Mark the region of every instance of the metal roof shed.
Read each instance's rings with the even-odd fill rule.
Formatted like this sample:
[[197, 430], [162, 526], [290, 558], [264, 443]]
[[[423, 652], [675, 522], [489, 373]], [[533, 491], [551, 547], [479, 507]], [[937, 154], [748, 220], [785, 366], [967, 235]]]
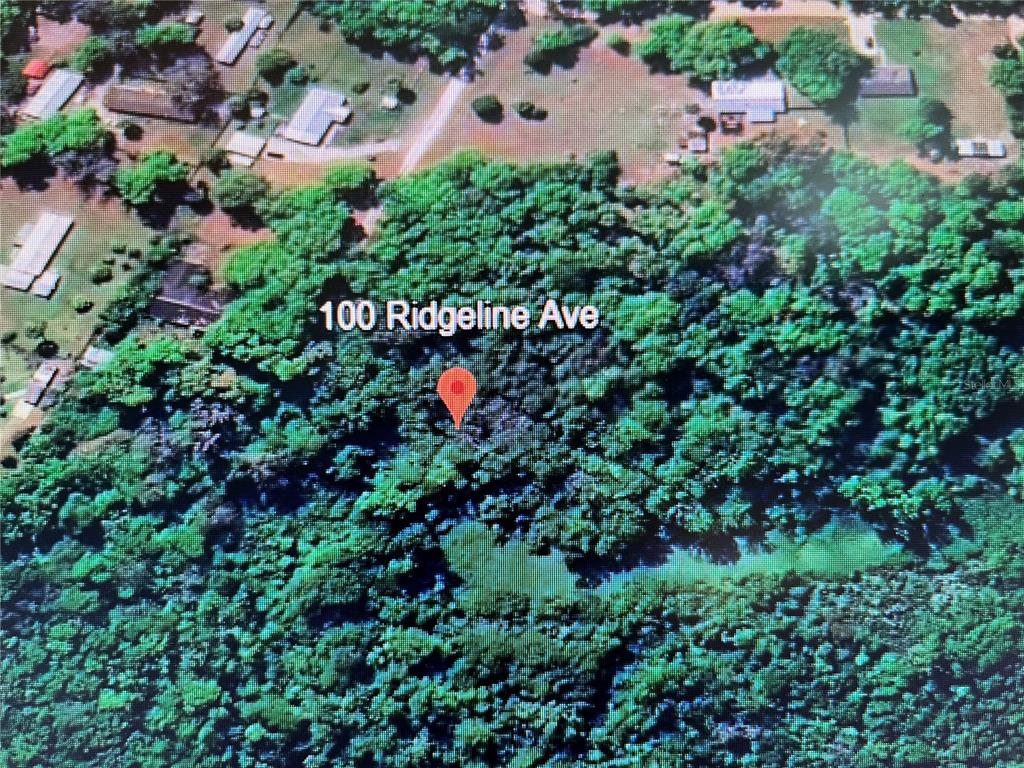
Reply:
[[224, 147], [226, 151], [254, 158], [258, 157], [263, 150], [266, 143], [266, 138], [242, 131], [236, 130], [231, 135]]
[[744, 114], [753, 122], [773, 122], [778, 114], [786, 112], [786, 99], [784, 82], [776, 79], [758, 79], [754, 80], [727, 80], [713, 81], [711, 85], [711, 94], [717, 113]]
[[79, 87], [85, 78], [82, 74], [66, 69], [59, 69], [52, 71], [39, 90], [21, 110], [22, 115], [39, 119], [45, 119], [57, 114]]
[[299, 107], [281, 134], [289, 140], [317, 147], [323, 140], [330, 126], [335, 122], [343, 122], [351, 115], [351, 109], [345, 106], [347, 99], [343, 93], [316, 86], [310, 88]]
[[916, 87], [913, 72], [908, 66], [874, 66], [871, 71], [860, 80], [858, 92], [859, 97], [883, 97], [887, 96], [904, 97], [916, 96]]
[[261, 9], [250, 7], [243, 16], [243, 27], [239, 30], [230, 34], [216, 55], [216, 59], [220, 64], [233, 65], [248, 45], [250, 40], [269, 14]]
[[40, 217], [32, 231], [26, 239], [13, 265], [16, 269], [34, 275], [41, 274], [69, 232], [74, 222], [73, 217], [49, 212], [45, 212]]
[[19, 248], [12, 264], [4, 269], [0, 279], [5, 286], [26, 291], [38, 275], [42, 274], [72, 227], [73, 217], [46, 212], [42, 214]]

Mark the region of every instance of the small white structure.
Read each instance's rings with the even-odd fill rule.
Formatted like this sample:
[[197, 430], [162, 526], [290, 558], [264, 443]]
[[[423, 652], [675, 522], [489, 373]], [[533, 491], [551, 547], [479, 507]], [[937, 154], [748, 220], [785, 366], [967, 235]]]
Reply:
[[956, 147], [957, 155], [961, 158], [971, 158], [996, 159], [1005, 158], [1007, 153], [1005, 144], [1000, 140], [961, 139], [956, 141]]
[[302, 102], [282, 132], [283, 137], [292, 141], [313, 146], [319, 146], [333, 123], [345, 123], [352, 113], [352, 109], [346, 105], [347, 97], [342, 93], [318, 86], [310, 87]]
[[32, 283], [30, 291], [34, 295], [44, 298], [50, 298], [56, 289], [61, 277], [59, 273], [55, 270], [50, 269], [45, 271]]
[[235, 166], [250, 167], [261, 154], [266, 144], [266, 139], [243, 131], [235, 130], [224, 146], [230, 162]]
[[398, 97], [389, 93], [380, 97], [379, 104], [380, 108], [390, 111], [397, 109], [400, 103]]
[[12, 410], [12, 415], [15, 419], [22, 420], [28, 419], [36, 410], [35, 406], [23, 400], [19, 400]]
[[59, 111], [70, 99], [84, 81], [84, 75], [67, 69], [56, 69], [51, 72], [35, 95], [21, 108], [20, 112], [23, 116], [41, 119], [45, 119], [56, 115]]
[[34, 373], [31, 379], [27, 384], [23, 401], [33, 406], [38, 406], [43, 396], [47, 389], [53, 382], [59, 370], [58, 364], [53, 361], [44, 361]]
[[112, 358], [114, 354], [112, 350], [105, 349], [90, 345], [85, 351], [81, 359], [81, 363], [85, 368], [92, 369], [100, 367], [108, 362]]
[[[265, 29], [273, 23], [273, 17], [261, 8], [249, 7], [243, 16], [243, 25], [241, 29], [229, 35], [215, 57], [218, 62], [225, 65], [233, 65], [244, 51], [257, 30]], [[270, 22], [265, 22], [269, 16]]]
[[784, 82], [777, 79], [757, 79], [755, 80], [727, 80], [713, 81], [711, 85], [711, 94], [716, 112], [720, 114], [744, 114], [750, 123], [769, 123], [774, 122], [778, 114], [785, 112], [787, 107]]
[[26, 234], [19, 247], [13, 250], [14, 258], [11, 265], [0, 268], [0, 281], [4, 286], [18, 290], [27, 290], [44, 271], [72, 227], [74, 220], [71, 216], [61, 215], [47, 212], [42, 214], [31, 230]]

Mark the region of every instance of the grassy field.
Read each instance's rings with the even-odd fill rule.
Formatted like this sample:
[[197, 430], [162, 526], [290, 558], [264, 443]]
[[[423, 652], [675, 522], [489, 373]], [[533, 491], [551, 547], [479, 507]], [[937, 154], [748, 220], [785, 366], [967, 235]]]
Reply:
[[[910, 66], [913, 70], [920, 94], [942, 100], [953, 113], [953, 133], [955, 138], [968, 137], [1000, 138], [1012, 142], [1002, 96], [988, 84], [988, 70], [992, 63], [991, 47], [1007, 39], [1005, 22], [969, 20], [951, 28], [931, 21], [894, 20], [878, 22], [875, 32], [888, 64]], [[858, 117], [850, 129], [851, 147], [883, 159], [916, 151], [900, 135], [900, 127], [913, 113], [916, 102], [915, 98], [863, 99], [858, 104]]]
[[[46, 190], [39, 192], [16, 191], [8, 180], [0, 188], [5, 200], [0, 231], [0, 261], [7, 264], [13, 239], [23, 224], [35, 221], [40, 213], [47, 210], [75, 216], [75, 226], [49, 266], [63, 276], [56, 292], [48, 300], [22, 292], [0, 287], [0, 333], [17, 332], [14, 341], [3, 345], [0, 369], [6, 378], [1, 386], [3, 394], [8, 395], [21, 389], [39, 361], [34, 349], [38, 341], [27, 338], [25, 332], [30, 325], [45, 321], [46, 338], [56, 343], [61, 357], [77, 357], [85, 348], [97, 324], [99, 312], [112, 300], [131, 273], [124, 268], [125, 256], [117, 256], [111, 281], [97, 286], [89, 278], [91, 269], [111, 254], [111, 241], [119, 240], [129, 247], [146, 248], [150, 232], [117, 202], [86, 199], [70, 183], [54, 180]], [[79, 314], [73, 307], [80, 298], [90, 301], [95, 305], [90, 311]]]
[[501, 545], [492, 531], [478, 523], [462, 523], [446, 538], [443, 546], [445, 555], [452, 568], [464, 581], [465, 594], [471, 601], [492, 602], [498, 594], [517, 594], [539, 604], [547, 600], [568, 600], [588, 595], [610, 598], [622, 590], [667, 587], [688, 587], [698, 583], [714, 586], [752, 576], [798, 574], [825, 577], [845, 576], [906, 562], [899, 546], [882, 542], [877, 533], [862, 524], [832, 523], [799, 543], [781, 536], [765, 549], [743, 553], [735, 562], [719, 563], [690, 550], [676, 549], [662, 565], [640, 567], [613, 575], [592, 589], [580, 588], [560, 552], [543, 555], [532, 554], [527, 542], [515, 539]]

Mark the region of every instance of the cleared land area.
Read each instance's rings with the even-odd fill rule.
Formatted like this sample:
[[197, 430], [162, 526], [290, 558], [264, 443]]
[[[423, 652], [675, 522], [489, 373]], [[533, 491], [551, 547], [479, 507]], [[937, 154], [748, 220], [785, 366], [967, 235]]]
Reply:
[[[146, 250], [150, 232], [116, 200], [85, 199], [70, 182], [54, 179], [45, 190], [38, 192], [15, 191], [13, 183], [6, 179], [0, 186], [4, 200], [4, 225], [0, 230], [0, 261], [7, 264], [18, 231], [26, 224], [34, 223], [45, 210], [74, 217], [74, 227], [48, 266], [61, 274], [61, 281], [53, 295], [47, 299], [7, 288], [0, 288], [0, 337], [15, 331], [17, 337], [1, 346], [0, 370], [6, 378], [0, 386], [0, 391], [6, 396], [21, 389], [40, 360], [35, 350], [40, 340], [25, 333], [37, 324], [45, 322], [45, 338], [57, 344], [61, 357], [76, 357], [83, 351], [97, 324], [100, 311], [110, 303], [131, 274], [123, 265], [129, 262], [124, 255], [111, 253], [111, 242], [119, 241], [128, 247]], [[90, 271], [109, 257], [114, 257], [112, 280], [96, 285], [90, 278]], [[77, 312], [74, 305], [80, 300], [92, 302], [93, 308], [84, 313]]]
[[[1010, 132], [1003, 97], [988, 83], [988, 71], [994, 60], [991, 54], [992, 46], [1007, 41], [1006, 22], [970, 19], [950, 28], [933, 21], [883, 20], [875, 26], [880, 48], [887, 64], [910, 66], [913, 70], [920, 95], [936, 98], [948, 106], [953, 115], [952, 128], [954, 138], [975, 138], [1000, 139], [1007, 143], [1009, 156], [1016, 156], [1017, 144]], [[915, 148], [900, 135], [900, 127], [914, 113], [916, 98], [882, 98], [857, 102], [857, 116], [850, 128], [851, 148], [882, 160], [916, 154]], [[960, 161], [957, 165], [961, 173], [990, 169], [994, 164], [984, 161]]]
[[[569, 70], [554, 66], [548, 75], [534, 72], [522, 63], [537, 33], [557, 29], [559, 25], [544, 21], [532, 21], [529, 26], [508, 35], [502, 48], [487, 55], [482, 75], [466, 88], [445, 127], [424, 157], [422, 165], [434, 163], [458, 150], [474, 147], [493, 155], [519, 161], [559, 159], [611, 148], [619, 152], [628, 179], [641, 180], [672, 174], [672, 169], [662, 162], [662, 153], [676, 150], [683, 111], [690, 104], [706, 105], [709, 97], [703, 92], [688, 85], [685, 76], [650, 72], [648, 66], [634, 56], [625, 56], [607, 47], [601, 38], [580, 51], [578, 63]], [[505, 119], [495, 125], [481, 121], [471, 110], [472, 99], [485, 94], [494, 94], [504, 103]], [[529, 101], [549, 112], [545, 120], [526, 120], [514, 112], [518, 101]], [[617, 31], [636, 41], [645, 35], [639, 27], [603, 27], [602, 37]]]
[[[423, 62], [402, 61], [388, 54], [367, 53], [345, 42], [336, 30], [325, 32], [319, 28], [319, 19], [303, 12], [282, 37], [278, 44], [289, 51], [298, 61], [309, 69], [319, 85], [338, 90], [346, 95], [354, 111], [344, 130], [337, 133], [333, 143], [337, 145], [359, 144], [390, 139], [403, 135], [428, 116], [446, 84], [445, 78], [430, 71]], [[286, 85], [274, 88], [270, 111], [279, 118], [288, 117], [299, 106], [307, 87]], [[406, 100], [394, 110], [386, 110], [380, 107], [381, 97], [396, 93], [399, 88], [408, 91]]]

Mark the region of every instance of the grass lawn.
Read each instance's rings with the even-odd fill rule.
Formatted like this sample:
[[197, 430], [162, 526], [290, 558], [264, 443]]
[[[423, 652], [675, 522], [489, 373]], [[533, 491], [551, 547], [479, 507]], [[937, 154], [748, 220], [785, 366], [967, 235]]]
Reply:
[[[6, 377], [0, 389], [5, 395], [20, 390], [40, 360], [34, 351], [37, 341], [25, 337], [25, 328], [41, 321], [46, 323], [46, 337], [58, 344], [60, 357], [76, 357], [84, 350], [98, 322], [98, 314], [115, 296], [130, 274], [123, 266], [127, 261], [125, 255], [116, 255], [112, 281], [97, 286], [89, 278], [91, 269], [111, 254], [111, 243], [117, 239], [131, 248], [146, 249], [150, 232], [116, 201], [85, 199], [71, 183], [54, 179], [46, 190], [38, 192], [20, 192], [8, 181], [3, 182], [4, 204], [0, 229], [0, 261], [8, 263], [14, 237], [23, 224], [35, 221], [40, 213], [47, 210], [75, 216], [75, 226], [49, 266], [61, 274], [61, 282], [49, 300], [0, 286], [0, 334], [15, 330], [17, 336], [14, 341], [0, 348], [0, 370]], [[77, 299], [87, 299], [95, 304], [90, 311], [80, 314], [73, 309]]]
[[[953, 138], [970, 137], [999, 138], [1012, 142], [1002, 96], [988, 84], [988, 70], [992, 63], [991, 48], [1006, 39], [1005, 22], [973, 20], [963, 22], [954, 27], [946, 27], [933, 21], [887, 20], [876, 24], [876, 36], [888, 64], [909, 66], [913, 69], [919, 94], [942, 100], [953, 112]], [[914, 148], [899, 135], [901, 126], [913, 113], [916, 102], [915, 98], [861, 99], [858, 105], [859, 118], [850, 129], [851, 148], [877, 155], [914, 152]]]
[[[446, 81], [419, 64], [397, 60], [388, 55], [372, 56], [345, 42], [336, 30], [325, 32], [319, 28], [319, 19], [303, 12], [282, 36], [278, 45], [287, 50], [312, 73], [319, 84], [341, 91], [348, 97], [355, 111], [345, 129], [337, 134], [335, 145], [347, 145], [392, 138], [401, 135], [428, 114]], [[285, 84], [272, 89], [271, 111], [277, 117], [286, 118], [294, 112], [305, 94], [306, 87]], [[393, 111], [380, 109], [379, 103], [382, 95], [392, 92], [395, 81], [415, 94], [415, 99]]]

